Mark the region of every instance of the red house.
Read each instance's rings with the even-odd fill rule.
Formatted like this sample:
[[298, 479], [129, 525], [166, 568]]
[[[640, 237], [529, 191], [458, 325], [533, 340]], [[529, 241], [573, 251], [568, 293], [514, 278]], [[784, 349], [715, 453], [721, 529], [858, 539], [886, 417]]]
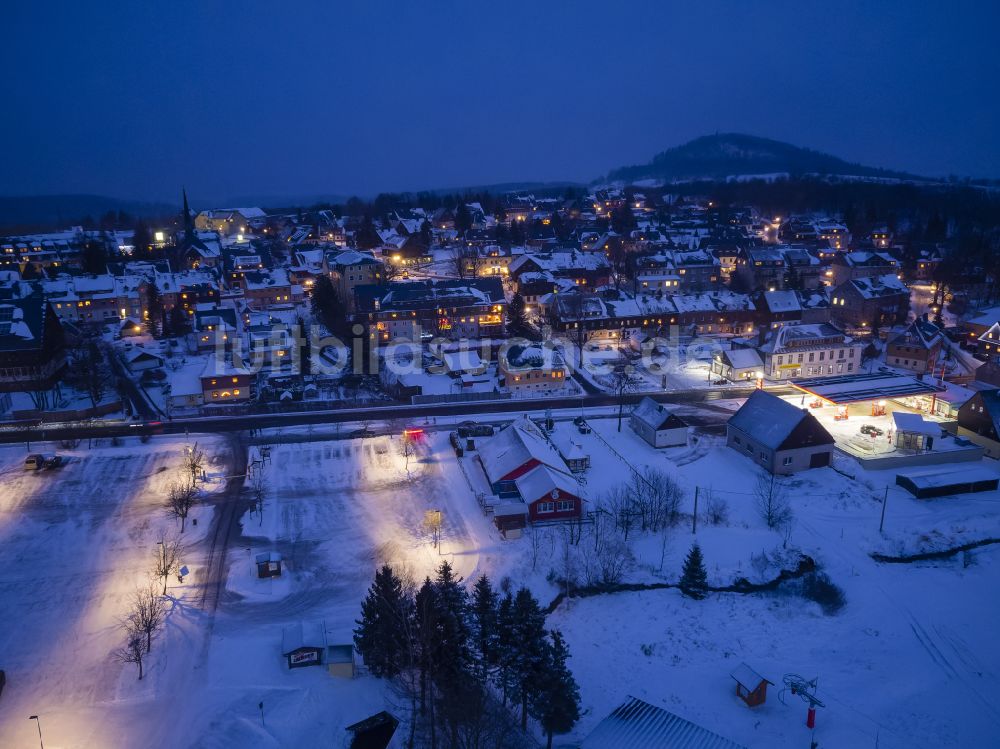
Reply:
[[528, 508], [528, 515], [531, 522], [579, 517], [582, 513], [583, 500], [580, 496], [580, 486], [576, 479], [565, 473], [541, 464], [517, 479], [515, 483], [522, 498]]
[[502, 531], [524, 526], [527, 521], [554, 520], [579, 517], [582, 513], [583, 499], [579, 483], [571, 474], [559, 453], [537, 426], [526, 417], [522, 417], [509, 425], [479, 447], [479, 459], [493, 491], [502, 502], [503, 512], [497, 512], [495, 520]]

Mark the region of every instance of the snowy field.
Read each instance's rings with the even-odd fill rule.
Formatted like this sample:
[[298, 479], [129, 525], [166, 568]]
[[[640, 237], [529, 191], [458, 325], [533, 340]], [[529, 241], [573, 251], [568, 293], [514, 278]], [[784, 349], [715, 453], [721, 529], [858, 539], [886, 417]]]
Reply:
[[[280, 655], [282, 627], [297, 622], [325, 622], [332, 643], [347, 643], [376, 565], [387, 561], [418, 582], [446, 558], [470, 584], [479, 574], [530, 586], [544, 606], [556, 597], [567, 574], [585, 583], [590, 527], [575, 546], [562, 525], [537, 529], [514, 541], [503, 541], [477, 503], [473, 487], [483, 487], [474, 456], [456, 460], [442, 425], [432, 424], [408, 459], [398, 435], [345, 440], [319, 429], [266, 430], [271, 455], [262, 468], [266, 489], [263, 514], [246, 514], [229, 544], [228, 563], [217, 610], [205, 602], [204, 571], [231, 457], [228, 439], [199, 440], [211, 458], [197, 525], [186, 529], [188, 579], [170, 584], [171, 610], [143, 679], [109, 656], [121, 638], [117, 623], [130, 590], [145, 578], [160, 530], [178, 528], [161, 506], [166, 486], [182, 472], [183, 438], [76, 449], [64, 468], [36, 473], [22, 470], [24, 447], [0, 449], [0, 545], [5, 563], [0, 576], [0, 664], [9, 679], [0, 702], [0, 746], [32, 746], [38, 737], [28, 715], [39, 714], [48, 747], [260, 747], [343, 746], [345, 726], [396, 703], [386, 684], [367, 676], [345, 682], [316, 667], [289, 671]], [[637, 470], [657, 469], [672, 477], [684, 491], [677, 526], [655, 533], [631, 532], [623, 582], [675, 583], [693, 538], [703, 547], [710, 585], [725, 585], [740, 577], [763, 582], [807, 553], [844, 592], [847, 605], [832, 615], [787, 584], [768, 594], [713, 593], [700, 602], [685, 598], [672, 588], [564, 600], [548, 618], [567, 635], [585, 712], [575, 731], [555, 743], [571, 747], [630, 693], [751, 747], [806, 747], [805, 703], [781, 691], [783, 674], [818, 677], [820, 708], [815, 739], [824, 747], [959, 747], [988, 745], [1000, 728], [1000, 651], [995, 642], [999, 572], [996, 545], [943, 561], [906, 565], [876, 564], [869, 553], [907, 554], [1000, 535], [1000, 491], [920, 502], [894, 486], [894, 472], [863, 472], [855, 461], [840, 457], [835, 465], [857, 479], [825, 468], [782, 481], [795, 515], [789, 532], [770, 531], [759, 517], [753, 493], [759, 469], [726, 446], [717, 429], [693, 434], [687, 446], [655, 451], [604, 410], [588, 414], [594, 432], [581, 435], [569, 420], [556, 421], [555, 440], [578, 443], [592, 460], [580, 488], [593, 509]], [[752, 711], [735, 697], [729, 673], [743, 660], [773, 682], [766, 705]], [[690, 525], [696, 486], [701, 503], [723, 499], [730, 513], [726, 523]], [[283, 555], [283, 577], [259, 581], [249, 560], [269, 550]], [[423, 523], [427, 510], [442, 510], [443, 530], [440, 551]], [[720, 401], [689, 411], [722, 420], [739, 401]], [[887, 485], [889, 498], [883, 535], [877, 530]]]

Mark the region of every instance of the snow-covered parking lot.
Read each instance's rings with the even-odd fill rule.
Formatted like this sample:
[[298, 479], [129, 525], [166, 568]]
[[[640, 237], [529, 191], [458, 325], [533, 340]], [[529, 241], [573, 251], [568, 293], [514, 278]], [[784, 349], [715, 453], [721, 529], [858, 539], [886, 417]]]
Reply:
[[[428, 424], [407, 456], [400, 433], [363, 439], [315, 438], [308, 430], [270, 431], [248, 447], [251, 462], [271, 448], [257, 470], [265, 485], [263, 513], [246, 514], [231, 540], [218, 609], [205, 605], [201, 583], [230, 464], [231, 440], [199, 439], [210, 458], [202, 497], [185, 532], [189, 578], [169, 586], [170, 612], [140, 683], [133, 668], [111, 659], [128, 594], [147, 575], [159, 532], [178, 528], [162, 507], [167, 485], [183, 472], [184, 439], [159, 437], [146, 444], [79, 446], [64, 467], [35, 473], [23, 470], [24, 447], [0, 449], [0, 602], [0, 664], [9, 679], [0, 701], [0, 736], [18, 748], [38, 739], [28, 715], [40, 715], [47, 747], [288, 747], [341, 744], [346, 726], [399, 700], [375, 678], [336, 679], [321, 669], [288, 669], [280, 654], [283, 627], [298, 622], [324, 622], [332, 642], [347, 643], [376, 565], [386, 562], [419, 581], [446, 558], [469, 583], [485, 572], [498, 583], [526, 584], [545, 606], [563, 590], [567, 575], [586, 585], [593, 527], [587, 523], [578, 542], [559, 524], [530, 530], [521, 539], [504, 541], [480, 508], [472, 486], [483, 487], [474, 455], [457, 460], [445, 431]], [[654, 450], [613, 417], [591, 415], [592, 433], [580, 434], [569, 412], [556, 413], [555, 442], [576, 442], [592, 461], [580, 485], [591, 511], [603, 507], [613, 490], [649, 468], [663, 472], [681, 489], [678, 522], [665, 531], [630, 530], [621, 581], [655, 586], [675, 583], [693, 539], [704, 551], [710, 585], [725, 586], [740, 576], [759, 583], [808, 554], [842, 591], [847, 604], [834, 613], [801, 595], [796, 582], [762, 594], [713, 593], [696, 602], [669, 588], [564, 599], [547, 619], [566, 634], [585, 712], [575, 730], [555, 742], [570, 747], [631, 693], [750, 747], [808, 746], [804, 703], [780, 690], [785, 673], [818, 678], [819, 714], [815, 737], [821, 746], [921, 747], [986, 745], [1000, 727], [1000, 652], [995, 643], [998, 546], [920, 564], [878, 564], [870, 553], [903, 554], [1000, 536], [1000, 491], [920, 502], [894, 486], [895, 472], [866, 472], [841, 455], [833, 468], [812, 470], [781, 482], [795, 517], [787, 530], [767, 529], [756, 507], [757, 466], [726, 447], [717, 429], [694, 433], [687, 446]], [[765, 705], [752, 711], [735, 697], [729, 673], [743, 660], [774, 682]], [[280, 578], [259, 580], [250, 560], [263, 551], [280, 553], [285, 567]], [[425, 523], [427, 510], [442, 511], [440, 550]], [[728, 517], [713, 525], [703, 511], [722, 502]], [[696, 487], [700, 501], [697, 534], [690, 523]], [[888, 495], [884, 534], [878, 529], [884, 496]], [[738, 404], [718, 401], [719, 412]]]

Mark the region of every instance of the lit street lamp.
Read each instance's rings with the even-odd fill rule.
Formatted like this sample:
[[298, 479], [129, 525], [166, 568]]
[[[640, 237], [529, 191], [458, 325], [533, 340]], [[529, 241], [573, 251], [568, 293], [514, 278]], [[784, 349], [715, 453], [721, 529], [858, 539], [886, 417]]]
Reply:
[[32, 720], [36, 721], [38, 732], [39, 737], [40, 749], [44, 749], [44, 746], [42, 738], [42, 734], [40, 724], [40, 720], [38, 715], [31, 715], [28, 720]]

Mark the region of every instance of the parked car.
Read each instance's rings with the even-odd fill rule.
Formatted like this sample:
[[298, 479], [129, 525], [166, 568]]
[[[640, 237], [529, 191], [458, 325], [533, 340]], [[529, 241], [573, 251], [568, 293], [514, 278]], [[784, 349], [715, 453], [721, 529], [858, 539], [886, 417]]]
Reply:
[[581, 434], [588, 434], [592, 431], [590, 426], [582, 416], [577, 416], [573, 422]]
[[56, 468], [62, 465], [64, 461], [63, 457], [57, 454], [52, 454], [44, 456], [44, 466], [49, 469]]
[[495, 433], [493, 426], [488, 424], [481, 424], [471, 421], [464, 421], [458, 425], [457, 430], [460, 437], [478, 437], [491, 436]]
[[40, 454], [31, 454], [25, 459], [24, 466], [25, 470], [41, 470], [44, 464], [44, 457]]

